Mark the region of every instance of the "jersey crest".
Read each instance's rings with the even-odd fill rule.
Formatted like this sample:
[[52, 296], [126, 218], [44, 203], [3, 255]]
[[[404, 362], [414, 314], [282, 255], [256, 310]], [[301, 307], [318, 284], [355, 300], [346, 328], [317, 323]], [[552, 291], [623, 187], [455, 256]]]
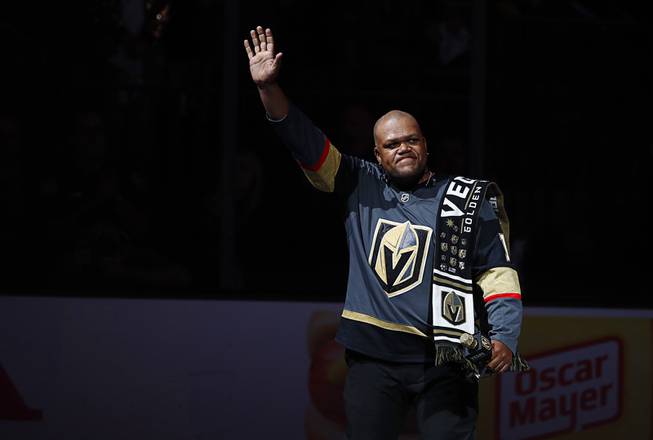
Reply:
[[368, 261], [378, 280], [389, 297], [395, 296], [410, 290], [422, 282], [424, 270], [432, 229], [426, 226], [414, 225], [409, 222], [399, 223], [384, 219], [379, 219], [374, 232], [372, 244]]

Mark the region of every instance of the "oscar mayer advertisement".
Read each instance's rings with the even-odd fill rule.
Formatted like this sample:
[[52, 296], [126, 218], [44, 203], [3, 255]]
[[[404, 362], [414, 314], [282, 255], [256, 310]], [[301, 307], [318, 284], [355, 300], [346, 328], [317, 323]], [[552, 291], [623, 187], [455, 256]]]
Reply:
[[496, 439], [613, 439], [626, 436], [631, 439], [651, 439], [652, 360], [651, 355], [653, 325], [650, 316], [642, 312], [562, 309], [533, 309], [526, 312], [520, 346], [531, 367], [530, 371], [518, 374], [509, 374], [481, 381], [481, 414], [479, 422], [479, 438]]
[[[514, 440], [527, 439], [614, 439], [623, 434], [635, 439], [653, 439], [651, 428], [653, 383], [651, 379], [653, 360], [651, 354], [653, 327], [651, 318], [647, 314], [624, 311], [607, 312], [598, 310], [533, 309], [526, 310], [520, 347], [532, 369], [520, 374], [510, 373], [481, 380], [480, 409], [478, 439]], [[309, 321], [308, 344], [311, 359], [309, 387], [310, 403], [306, 412], [307, 438], [313, 440], [342, 439], [345, 423], [342, 396], [347, 367], [342, 358], [344, 349], [333, 341], [338, 317], [330, 312], [315, 312]], [[406, 419], [402, 440], [419, 439], [413, 412]]]
[[[46, 438], [95, 439], [240, 439], [258, 438], [344, 440], [345, 416], [342, 394], [347, 371], [343, 347], [334, 341], [342, 304], [263, 301], [160, 300], [149, 299], [0, 297], [0, 439], [33, 440]], [[477, 440], [560, 439], [652, 439], [653, 312], [649, 311], [526, 308], [519, 349], [531, 366], [530, 371], [481, 379]], [[414, 410], [407, 413], [400, 440], [419, 439]]]

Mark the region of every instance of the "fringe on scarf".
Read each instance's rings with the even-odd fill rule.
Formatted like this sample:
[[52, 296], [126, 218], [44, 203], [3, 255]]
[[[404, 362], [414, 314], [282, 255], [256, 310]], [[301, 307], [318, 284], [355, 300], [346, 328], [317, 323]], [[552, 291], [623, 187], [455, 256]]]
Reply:
[[518, 372], [530, 371], [530, 366], [526, 360], [517, 352], [513, 357], [511, 366], [509, 370], [509, 371]]
[[435, 349], [435, 365], [442, 365], [448, 363], [455, 363], [460, 364], [463, 368], [476, 374], [479, 374], [478, 366], [473, 362], [466, 358], [463, 350], [461, 346], [450, 344], [436, 344]]
[[[461, 346], [452, 344], [436, 344], [435, 349], [435, 365], [441, 365], [447, 363], [456, 363], [462, 366], [464, 370], [478, 375], [482, 374], [477, 364], [471, 361], [466, 357], [463, 349]], [[519, 372], [528, 371], [530, 367], [527, 361], [517, 352], [513, 357], [509, 371], [514, 372]]]

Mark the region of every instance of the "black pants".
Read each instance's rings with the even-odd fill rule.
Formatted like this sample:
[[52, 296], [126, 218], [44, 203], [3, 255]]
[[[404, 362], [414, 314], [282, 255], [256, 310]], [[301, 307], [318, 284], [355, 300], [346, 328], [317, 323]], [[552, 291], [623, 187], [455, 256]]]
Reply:
[[347, 438], [351, 440], [396, 440], [402, 430], [409, 409], [413, 404], [417, 418], [417, 428], [423, 440], [446, 440], [473, 439], [478, 412], [478, 384], [465, 378], [457, 366], [446, 365], [437, 367], [433, 365], [396, 363], [378, 360], [347, 349], [345, 355], [348, 368], [344, 392], [345, 408], [347, 419]]

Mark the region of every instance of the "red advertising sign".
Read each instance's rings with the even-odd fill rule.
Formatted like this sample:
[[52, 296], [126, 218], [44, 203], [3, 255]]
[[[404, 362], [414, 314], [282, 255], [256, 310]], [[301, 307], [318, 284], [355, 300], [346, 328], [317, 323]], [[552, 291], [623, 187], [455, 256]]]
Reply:
[[42, 420], [42, 411], [30, 408], [26, 404], [11, 379], [0, 363], [0, 420], [29, 421], [38, 420]]
[[523, 439], [543, 438], [566, 432], [582, 431], [618, 419], [622, 412], [623, 390], [623, 344], [619, 338], [606, 338], [529, 356], [530, 371], [518, 374], [502, 375], [498, 377], [496, 398], [498, 411], [497, 438], [514, 440]]

